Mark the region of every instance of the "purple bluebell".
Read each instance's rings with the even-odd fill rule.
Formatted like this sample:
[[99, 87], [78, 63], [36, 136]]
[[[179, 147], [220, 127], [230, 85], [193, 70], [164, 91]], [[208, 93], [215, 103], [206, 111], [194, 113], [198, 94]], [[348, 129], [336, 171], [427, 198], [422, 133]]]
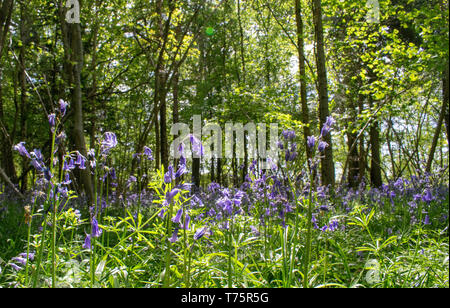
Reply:
[[434, 199], [430, 189], [427, 189], [425, 193], [422, 197], [422, 201], [429, 204]]
[[167, 192], [166, 197], [166, 202], [170, 204], [175, 196], [179, 194], [180, 192], [180, 190], [176, 188], [171, 191]]
[[180, 164], [179, 168], [175, 174], [175, 178], [179, 178], [180, 177], [187, 172], [186, 167], [185, 165], [181, 164]]
[[171, 238], [168, 240], [172, 243], [176, 242], [178, 239], [178, 233], [179, 229], [177, 228], [175, 228], [173, 232], [173, 234]]
[[202, 142], [192, 134], [189, 136], [192, 147], [192, 150], [197, 157], [194, 158], [198, 158], [204, 156], [204, 148]]
[[164, 181], [167, 185], [168, 184], [172, 182], [174, 178], [174, 174], [173, 167], [171, 165], [168, 167], [168, 171], [165, 173], [164, 177]]
[[82, 246], [83, 249], [92, 249], [91, 240], [91, 235], [89, 234], [87, 234], [83, 245]]
[[308, 136], [307, 139], [307, 146], [311, 149], [313, 149], [316, 143], [316, 138], [313, 136]]
[[42, 172], [44, 171], [44, 166], [35, 159], [34, 158], [31, 162], [31, 163], [37, 171]]
[[91, 224], [92, 226], [92, 237], [97, 238], [101, 236], [102, 232], [101, 228], [99, 228], [98, 222], [95, 217], [94, 217]]
[[206, 227], [204, 227], [199, 229], [195, 232], [194, 236], [194, 240], [198, 240], [202, 238], [205, 235], [206, 231]]
[[328, 116], [326, 120], [326, 123], [325, 124], [330, 127], [333, 127], [336, 122], [334, 118], [332, 116]]
[[42, 154], [41, 150], [38, 149], [34, 149], [34, 151], [30, 153], [31, 156], [39, 162], [43, 162], [44, 158]]
[[71, 181], [69, 173], [67, 173], [66, 172], [65, 177], [64, 181], [60, 184], [67, 185], [68, 185], [72, 183], [72, 181]]
[[[28, 255], [29, 260], [32, 261], [34, 260], [35, 254], [36, 253], [30, 252]], [[20, 253], [19, 256], [23, 258], [27, 258], [27, 254], [25, 251], [24, 253]]]
[[296, 136], [295, 131], [291, 130], [284, 130], [282, 133], [283, 137], [287, 140], [292, 140], [296, 138]]
[[50, 114], [49, 116], [48, 114], [48, 119], [50, 127], [55, 127], [56, 125], [56, 115], [54, 114]]
[[326, 141], [323, 141], [319, 142], [318, 148], [319, 152], [324, 152], [327, 147], [328, 147], [328, 143], [324, 142]]
[[183, 229], [185, 230], [189, 230], [190, 228], [190, 219], [191, 219], [189, 215], [187, 214], [186, 213], [185, 218], [183, 225]]
[[181, 221], [182, 216], [183, 212], [183, 210], [181, 207], [177, 212], [176, 216], [172, 218], [172, 221], [175, 223], [179, 224]]
[[13, 149], [19, 152], [20, 155], [23, 156], [30, 158], [31, 158], [30, 154], [28, 152], [25, 147], [25, 142], [20, 142], [19, 144], [15, 145]]
[[66, 113], [67, 107], [69, 104], [63, 100], [61, 99], [59, 100], [60, 110], [61, 116], [64, 117]]
[[102, 154], [108, 154], [111, 149], [117, 146], [118, 143], [117, 138], [115, 134], [111, 132], [106, 132], [102, 141], [101, 142], [101, 150]]
[[13, 263], [9, 263], [9, 264], [15, 271], [19, 271], [22, 270], [22, 267], [19, 266]]
[[12, 260], [21, 264], [25, 266], [27, 262], [25, 258], [21, 257], [16, 257], [12, 258]]
[[153, 160], [153, 156], [152, 151], [149, 147], [144, 146], [144, 154], [147, 158], [149, 160]]

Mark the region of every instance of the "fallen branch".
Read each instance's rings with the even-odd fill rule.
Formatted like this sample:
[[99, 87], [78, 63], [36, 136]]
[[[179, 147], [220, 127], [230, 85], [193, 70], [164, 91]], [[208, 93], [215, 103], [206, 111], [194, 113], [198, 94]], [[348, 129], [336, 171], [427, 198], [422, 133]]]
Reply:
[[25, 199], [24, 195], [19, 191], [11, 181], [2, 168], [0, 166], [0, 175], [5, 181], [14, 191], [21, 199]]

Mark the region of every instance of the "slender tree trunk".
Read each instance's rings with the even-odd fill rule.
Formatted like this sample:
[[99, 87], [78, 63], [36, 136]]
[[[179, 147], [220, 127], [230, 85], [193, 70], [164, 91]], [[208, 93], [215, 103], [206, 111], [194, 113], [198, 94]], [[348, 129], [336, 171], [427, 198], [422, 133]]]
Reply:
[[12, 0], [6, 0], [2, 1], [0, 0], [0, 58], [2, 57], [7, 35], [9, 31], [9, 28], [13, 9], [14, 5], [14, 1]]
[[11, 181], [16, 182], [17, 179], [16, 172], [13, 160], [12, 147], [12, 142], [11, 137], [8, 132], [8, 129], [4, 120], [2, 78], [3, 73], [1, 63], [3, 52], [10, 26], [11, 18], [14, 5], [14, 0], [0, 0], [0, 130], [1, 160], [0, 166], [4, 168], [4, 173]]
[[[237, 3], [238, 23], [239, 27], [240, 41], [240, 51], [242, 75], [242, 82], [241, 86], [245, 86], [246, 82], [246, 68], [245, 53], [244, 38], [244, 34], [242, 22], [242, 17], [241, 0], [238, 0]], [[248, 141], [247, 143], [248, 134], [244, 131], [244, 159], [242, 173], [242, 182], [244, 182], [248, 172], [249, 159], [248, 158]]]
[[448, 144], [450, 144], [449, 136], [450, 136], [449, 130], [450, 126], [449, 121], [449, 63], [447, 58], [447, 64], [446, 62], [445, 70], [443, 76], [443, 109], [445, 125], [446, 129], [446, 133]]
[[[370, 172], [371, 184], [375, 187], [382, 187], [381, 159], [380, 135], [379, 126], [379, 122], [376, 118], [372, 124], [370, 128], [370, 134], [371, 156], [371, 163]], [[372, 98], [369, 97], [369, 107], [372, 108]]]
[[297, 37], [298, 53], [299, 63], [300, 85], [301, 115], [302, 113], [301, 119], [304, 125], [303, 133], [304, 137], [304, 143], [307, 155], [308, 165], [310, 169], [310, 160], [312, 157], [312, 152], [307, 145], [307, 138], [311, 135], [309, 115], [309, 111], [307, 101], [307, 85], [306, 66], [305, 62], [304, 41], [303, 24], [302, 13], [301, 0], [295, 0], [295, 11], [297, 30]]
[[161, 158], [161, 153], [160, 146], [161, 148], [160, 141], [160, 131], [159, 120], [159, 116], [156, 114], [154, 122], [155, 122], [155, 156], [155, 167], [156, 171], [160, 169], [161, 167], [161, 161], [160, 156]]
[[442, 104], [441, 112], [440, 112], [438, 121], [430, 149], [427, 162], [426, 168], [426, 172], [431, 172], [432, 165], [434, 158], [436, 149], [441, 133], [441, 128], [443, 124], [447, 106], [446, 105], [447, 102], [444, 100]]
[[[158, 92], [157, 94], [157, 99], [154, 106], [160, 106], [159, 111], [160, 119], [159, 117], [160, 130], [159, 128], [160, 139], [160, 143], [161, 163], [164, 167], [165, 170], [167, 170], [169, 162], [168, 144], [167, 127], [167, 114], [166, 87], [166, 75], [163, 57], [159, 57], [157, 67], [157, 74], [155, 74], [155, 78], [159, 79], [158, 87], [154, 90]], [[156, 3], [156, 11], [159, 16], [159, 38], [166, 41], [166, 35], [168, 35], [168, 32], [166, 33], [163, 21], [163, 8], [164, 0], [158, 0]], [[164, 49], [159, 51], [164, 53]], [[164, 48], [163, 46], [160, 48]]]
[[[367, 162], [367, 159], [365, 145], [365, 141], [364, 134], [362, 134], [359, 139], [359, 183], [361, 183], [365, 178]], [[361, 115], [364, 109], [364, 103], [363, 96], [360, 96], [358, 100], [358, 111]]]
[[[168, 141], [167, 130], [167, 109], [166, 98], [165, 87], [160, 87], [160, 92], [159, 96], [160, 104], [160, 144], [161, 158], [161, 162], [165, 170], [167, 170], [169, 163]], [[159, 77], [165, 80], [165, 76], [162, 72]], [[165, 81], [162, 81], [161, 84], [165, 84]]]
[[[87, 157], [87, 152], [84, 132], [83, 111], [82, 95], [81, 72], [84, 64], [83, 61], [83, 50], [80, 24], [70, 24], [69, 26], [71, 34], [71, 47], [73, 54], [72, 62], [76, 63], [72, 67], [72, 72], [74, 84], [74, 89], [72, 90], [73, 118], [74, 123], [73, 130], [73, 134], [77, 150], [84, 156]], [[92, 182], [90, 167], [86, 165], [86, 169], [81, 171], [81, 177], [84, 189], [89, 201], [93, 204], [94, 200], [94, 192]]]
[[348, 143], [347, 143], [349, 151], [350, 151], [348, 155], [351, 157], [349, 157], [348, 178], [348, 182], [350, 187], [354, 188], [358, 187], [360, 166], [359, 163], [359, 158], [358, 147], [355, 147], [357, 146], [352, 147], [353, 143], [357, 141], [357, 134], [350, 131], [347, 134]]
[[[19, 55], [18, 72], [19, 76], [20, 92], [20, 136], [21, 140], [27, 140], [27, 131], [28, 107], [27, 90], [26, 67], [26, 50], [29, 38], [28, 27], [28, 16], [25, 10], [25, 5], [21, 4], [20, 7], [20, 36], [22, 44], [20, 48]], [[22, 157], [22, 165], [21, 188], [22, 193], [27, 190], [27, 181], [28, 179], [27, 174], [28, 160], [26, 157]]]
[[[327, 79], [326, 62], [324, 42], [322, 18], [322, 13], [321, 0], [313, 0], [313, 14], [316, 43], [316, 60], [318, 76], [319, 111], [320, 128], [324, 126], [328, 116], [330, 115], [329, 110], [328, 83]], [[324, 141], [328, 143], [328, 147], [325, 149], [323, 157], [321, 160], [322, 184], [328, 186], [334, 187], [335, 183], [335, 170], [333, 156], [333, 148], [331, 135], [329, 134], [324, 137]]]
[[0, 165], [4, 170], [5, 175], [15, 184], [17, 180], [17, 177], [14, 163], [13, 158], [12, 148], [13, 146], [12, 142], [11, 137], [8, 132], [8, 128], [4, 120], [3, 100], [2, 81], [2, 70], [0, 67], [0, 131], [1, 161]]

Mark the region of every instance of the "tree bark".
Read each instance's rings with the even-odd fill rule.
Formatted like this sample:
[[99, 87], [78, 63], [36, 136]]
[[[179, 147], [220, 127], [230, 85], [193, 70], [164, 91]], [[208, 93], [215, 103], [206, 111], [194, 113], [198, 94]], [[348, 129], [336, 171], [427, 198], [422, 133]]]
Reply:
[[[27, 90], [26, 67], [26, 51], [28, 43], [29, 36], [28, 25], [28, 16], [25, 10], [25, 5], [21, 4], [20, 7], [20, 21], [19, 28], [21, 43], [19, 54], [19, 61], [17, 66], [18, 70], [20, 89], [20, 140], [27, 140], [28, 99]], [[23, 192], [27, 190], [27, 172], [28, 160], [26, 157], [22, 157], [22, 163], [21, 190]]]
[[[379, 128], [379, 122], [376, 118], [372, 124], [370, 128], [370, 134], [371, 156], [371, 161], [370, 174], [371, 184], [375, 187], [382, 187], [381, 159], [380, 135]], [[369, 107], [372, 108], [372, 98], [369, 98]]]
[[[66, 74], [67, 83], [71, 88], [71, 104], [73, 120], [73, 126], [71, 134], [74, 140], [75, 147], [83, 156], [87, 157], [86, 143], [84, 134], [83, 111], [81, 75], [82, 69], [84, 65], [83, 54], [83, 48], [80, 24], [74, 23], [70, 24], [66, 22], [65, 17], [66, 10], [62, 1], [59, 1], [59, 13], [65, 57], [64, 69]], [[80, 171], [80, 179], [90, 206], [94, 203], [94, 190], [92, 182], [90, 166], [86, 164], [86, 169]]]
[[446, 129], [446, 133], [448, 144], [450, 144], [449, 135], [450, 135], [449, 130], [450, 126], [449, 121], [449, 63], [447, 58], [445, 69], [443, 76], [443, 109], [445, 125]]
[[12, 0], [6, 0], [2, 1], [0, 0], [0, 58], [1, 58], [5, 44], [7, 35], [9, 31], [9, 29], [11, 18], [12, 13], [14, 5], [14, 1]]
[[[321, 0], [313, 0], [313, 15], [315, 32], [316, 46], [316, 61], [318, 77], [319, 112], [320, 128], [322, 128], [325, 124], [328, 116], [330, 115], [329, 110], [328, 83], [327, 79], [326, 62], [324, 43]], [[321, 167], [322, 185], [334, 187], [335, 183], [335, 170], [333, 156], [333, 148], [331, 135], [329, 134], [323, 138], [328, 145], [321, 160]]]
[[4, 168], [4, 173], [11, 181], [15, 182], [17, 178], [16, 172], [13, 160], [12, 147], [13, 146], [12, 142], [11, 137], [8, 132], [4, 119], [3, 104], [3, 100], [2, 77], [3, 73], [1, 65], [1, 61], [6, 40], [9, 31], [12, 13], [14, 5], [14, 0], [0, 0], [0, 124], [0, 128], [1, 162], [0, 166]]
[[[80, 24], [70, 24], [70, 30], [72, 38], [71, 47], [73, 54], [72, 62], [77, 63], [72, 66], [72, 72], [74, 84], [74, 88], [72, 91], [73, 117], [74, 125], [73, 130], [73, 134], [75, 141], [76, 148], [83, 156], [87, 157], [87, 151], [84, 133], [83, 110], [82, 96], [81, 73], [84, 64], [83, 57], [83, 50]], [[89, 201], [93, 204], [94, 200], [94, 192], [92, 182], [90, 167], [86, 165], [86, 169], [81, 171], [81, 177], [84, 189]]]
[[443, 124], [447, 106], [445, 99], [444, 99], [441, 110], [433, 138], [428, 157], [426, 168], [426, 172], [431, 172], [433, 162], [436, 149], [441, 133], [441, 128]]
[[301, 0], [295, 0], [295, 11], [297, 31], [297, 37], [298, 53], [299, 63], [300, 85], [301, 114], [301, 119], [304, 125], [303, 133], [304, 137], [304, 143], [308, 161], [307, 163], [311, 173], [310, 159], [312, 159], [312, 153], [311, 149], [307, 145], [307, 138], [311, 135], [309, 115], [309, 111], [307, 101], [307, 85], [306, 66], [305, 62], [304, 41], [304, 37], [302, 13]]

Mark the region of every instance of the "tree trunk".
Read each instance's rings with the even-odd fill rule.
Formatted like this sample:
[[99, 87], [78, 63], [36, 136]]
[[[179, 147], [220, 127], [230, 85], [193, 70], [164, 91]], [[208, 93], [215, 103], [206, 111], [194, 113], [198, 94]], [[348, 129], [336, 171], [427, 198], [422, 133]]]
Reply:
[[[323, 32], [322, 15], [321, 0], [313, 0], [313, 15], [315, 32], [316, 46], [316, 61], [318, 76], [319, 113], [320, 127], [324, 126], [328, 116], [330, 115], [328, 101], [328, 86], [326, 66], [326, 62]], [[328, 147], [325, 149], [323, 157], [321, 159], [321, 165], [322, 185], [334, 187], [335, 183], [335, 170], [333, 156], [333, 148], [331, 134], [326, 135], [328, 136], [324, 136], [324, 141], [328, 143]]]
[[302, 14], [301, 0], [295, 0], [295, 11], [297, 31], [297, 37], [298, 53], [299, 63], [300, 85], [301, 114], [301, 119], [304, 125], [303, 133], [304, 137], [304, 143], [308, 161], [307, 163], [311, 173], [310, 159], [312, 159], [312, 153], [311, 149], [307, 145], [307, 138], [311, 135], [308, 104], [307, 103], [307, 81], [305, 60], [304, 45], [303, 23]]
[[443, 124], [447, 106], [445, 99], [442, 104], [441, 112], [440, 112], [438, 121], [430, 149], [427, 162], [426, 168], [426, 172], [431, 172], [432, 166], [436, 149], [441, 133], [441, 128]]
[[[18, 73], [19, 75], [20, 93], [20, 140], [27, 140], [27, 126], [28, 110], [26, 68], [26, 54], [27, 42], [29, 38], [28, 25], [27, 21], [29, 17], [25, 11], [25, 5], [21, 4], [20, 7], [20, 33], [21, 45], [19, 53]], [[27, 190], [27, 168], [29, 163], [27, 157], [22, 157], [22, 163], [21, 190], [23, 192]]]
[[[73, 51], [72, 58], [72, 63], [76, 63], [72, 67], [72, 71], [74, 86], [72, 92], [73, 120], [74, 121], [73, 132], [76, 148], [83, 156], [87, 157], [87, 152], [84, 132], [83, 111], [81, 77], [81, 73], [83, 66], [83, 50], [80, 24], [70, 24], [69, 27], [71, 35], [71, 50]], [[81, 171], [81, 178], [86, 195], [91, 204], [95, 202], [90, 167], [86, 165], [86, 169]]]
[[5, 45], [7, 35], [9, 31], [10, 22], [14, 4], [14, 0], [6, 0], [2, 1], [0, 0], [0, 60], [3, 53], [3, 49]]
[[443, 109], [445, 125], [446, 129], [446, 133], [448, 144], [450, 144], [449, 135], [450, 135], [449, 130], [450, 125], [449, 122], [449, 63], [447, 58], [447, 64], [446, 62], [445, 70], [443, 76]]
[[13, 146], [11, 138], [9, 134], [4, 120], [3, 105], [2, 76], [3, 73], [1, 65], [1, 60], [3, 53], [4, 48], [9, 30], [14, 3], [14, 0], [0, 0], [0, 132], [1, 158], [1, 162], [0, 166], [4, 168], [4, 173], [11, 181], [16, 182], [17, 179], [16, 172], [13, 160], [12, 147]]
[[[372, 185], [377, 188], [382, 186], [381, 160], [380, 134], [379, 129], [379, 122], [376, 118], [372, 124], [370, 128], [370, 134], [371, 156], [370, 177]], [[372, 98], [369, 98], [369, 107], [372, 108]]]
[[2, 79], [2, 70], [0, 67], [0, 132], [0, 138], [1, 154], [0, 159], [1, 157], [1, 162], [0, 167], [2, 167], [6, 176], [14, 183], [16, 184], [17, 178], [14, 161], [13, 160], [13, 155], [12, 150], [13, 144], [4, 120], [3, 102]]
[[[160, 110], [160, 144], [161, 158], [161, 162], [165, 170], [167, 170], [169, 163], [168, 141], [167, 130], [167, 109], [166, 98], [165, 87], [159, 87], [160, 94], [159, 92]], [[162, 72], [159, 77], [165, 80], [165, 76]], [[165, 81], [163, 81], [159, 84], [165, 84]]]
[[359, 174], [360, 168], [358, 148], [357, 146], [352, 146], [354, 142], [357, 142], [357, 134], [352, 132], [351, 129], [353, 128], [349, 128], [349, 130], [347, 133], [348, 144], [349, 153], [348, 182], [350, 187], [352, 188], [356, 188], [358, 187], [359, 179]]

